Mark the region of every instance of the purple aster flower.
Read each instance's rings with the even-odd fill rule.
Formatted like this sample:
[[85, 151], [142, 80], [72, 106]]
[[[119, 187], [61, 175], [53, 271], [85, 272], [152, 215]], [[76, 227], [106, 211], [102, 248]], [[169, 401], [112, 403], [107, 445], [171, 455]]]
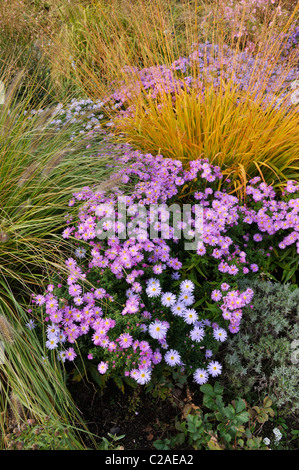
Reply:
[[160, 363], [162, 359], [162, 355], [157, 349], [151, 356], [151, 360], [155, 365]]
[[103, 361], [98, 364], [98, 370], [100, 374], [105, 374], [108, 369], [109, 366], [108, 365], [106, 362]]
[[221, 374], [222, 368], [222, 367], [218, 361], [211, 361], [208, 365], [207, 370], [209, 374], [213, 377], [215, 377]]
[[198, 368], [193, 375], [194, 380], [197, 384], [202, 385], [206, 383], [207, 383], [208, 379], [208, 374], [206, 370], [199, 368]]
[[252, 264], [251, 263], [250, 268], [253, 272], [257, 272], [259, 269], [258, 265], [256, 264]]
[[124, 333], [120, 335], [119, 339], [120, 339], [119, 343], [121, 347], [126, 348], [130, 347], [133, 343], [133, 339], [131, 335], [127, 333]]

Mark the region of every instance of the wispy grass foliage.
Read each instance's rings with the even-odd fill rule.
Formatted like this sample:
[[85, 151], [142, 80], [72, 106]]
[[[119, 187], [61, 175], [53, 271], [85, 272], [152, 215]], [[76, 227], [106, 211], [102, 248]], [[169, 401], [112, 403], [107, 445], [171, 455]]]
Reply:
[[45, 266], [56, 270], [59, 265], [61, 238], [61, 231], [64, 227], [66, 213], [71, 210], [68, 205], [69, 196], [72, 192], [85, 185], [98, 183], [107, 171], [106, 166], [108, 160], [89, 157], [97, 147], [85, 148], [91, 142], [83, 136], [78, 139], [71, 139], [73, 132], [78, 130], [79, 123], [68, 124], [57, 132], [57, 127], [51, 125], [57, 111], [55, 107], [36, 111], [27, 106], [34, 91], [34, 85], [27, 88], [26, 98], [21, 102], [15, 101], [15, 93], [22, 78], [20, 74], [18, 79], [11, 88], [6, 90], [5, 101], [1, 106], [0, 121], [0, 143], [1, 147], [0, 170], [0, 209], [1, 213], [0, 264], [1, 275], [10, 282], [17, 281], [34, 284], [41, 281], [42, 275], [46, 275]]
[[[14, 429], [21, 430], [23, 424], [33, 419], [38, 423], [45, 424], [47, 420], [51, 425], [68, 427], [68, 439], [67, 444], [70, 450], [84, 450], [84, 433], [89, 433], [71, 396], [66, 386], [65, 372], [62, 366], [54, 356], [49, 357], [34, 330], [25, 329], [25, 325], [28, 320], [28, 315], [15, 299], [13, 292], [8, 292], [5, 304], [1, 303], [0, 314], [0, 339], [3, 346], [0, 368], [0, 449], [6, 449], [9, 442], [7, 438], [8, 431]], [[93, 439], [89, 434], [89, 439]]]
[[[60, 129], [55, 121], [58, 111], [56, 106], [43, 109], [44, 102], [39, 102], [40, 109], [32, 109], [36, 82], [28, 82], [23, 89], [23, 101], [18, 100], [23, 75], [21, 71], [12, 83], [6, 76], [2, 77], [4, 85], [4, 101], [0, 106], [0, 340], [5, 350], [5, 360], [1, 366], [1, 415], [3, 428], [13, 403], [13, 395], [25, 410], [25, 415], [40, 420], [47, 415], [56, 420], [73, 424], [75, 419], [79, 422], [79, 417], [66, 388], [63, 369], [56, 358], [43, 365], [42, 359], [44, 348], [35, 333], [26, 328], [26, 307], [31, 293], [40, 289], [53, 273], [64, 270], [64, 257], [70, 248], [61, 235], [66, 223], [66, 216], [71, 217], [71, 207], [67, 204], [72, 192], [89, 185], [98, 185], [110, 171], [106, 165], [112, 159], [97, 156], [98, 138], [96, 143], [81, 134], [82, 122], [64, 123]], [[43, 334], [42, 325], [37, 317], [37, 323]], [[69, 445], [78, 446], [73, 436], [74, 443]]]

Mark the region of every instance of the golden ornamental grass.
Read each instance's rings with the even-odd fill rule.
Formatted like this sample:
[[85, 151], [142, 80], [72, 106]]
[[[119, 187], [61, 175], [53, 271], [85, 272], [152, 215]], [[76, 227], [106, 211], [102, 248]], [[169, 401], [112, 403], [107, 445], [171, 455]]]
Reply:
[[[225, 1], [207, 2], [194, 0], [178, 2], [173, 0], [148, 2], [137, 0], [128, 3], [115, 0], [108, 3], [98, 0], [89, 5], [66, 8], [69, 21], [61, 32], [60, 55], [70, 66], [68, 74], [93, 98], [103, 98], [123, 87], [129, 87], [132, 94], [125, 105], [135, 111], [121, 120], [117, 118], [118, 109], [111, 109], [111, 118], [116, 124], [115, 133], [117, 137], [144, 151], [182, 160], [186, 164], [192, 159], [203, 157], [220, 166], [226, 176], [232, 178], [235, 189], [242, 188], [250, 177], [258, 174], [269, 182], [279, 185], [287, 179], [298, 179], [298, 111], [296, 105], [286, 113], [276, 106], [276, 102], [286, 90], [283, 84], [288, 73], [297, 62], [296, 56], [285, 62], [276, 81], [272, 94], [272, 100], [265, 106], [264, 99], [272, 72], [280, 62], [281, 51], [287, 40], [291, 25], [298, 17], [299, 5], [286, 8], [286, 2], [280, 2], [285, 14], [279, 17], [279, 10], [270, 6], [264, 13], [256, 38], [253, 72], [248, 83], [247, 91], [240, 92], [235, 85], [235, 78], [244, 72], [237, 56], [245, 47], [245, 38], [238, 33], [243, 30], [247, 14], [246, 5], [241, 13], [238, 25], [229, 26], [220, 17]], [[179, 90], [170, 95], [161, 91], [158, 99], [149, 97], [149, 90], [143, 90], [138, 70], [159, 65], [170, 67], [174, 61], [191, 53], [193, 44], [207, 40], [221, 51], [230, 46], [234, 52], [230, 63], [231, 69], [228, 77], [224, 64], [220, 63], [220, 73], [223, 78], [220, 88], [214, 88], [206, 68], [202, 70], [198, 68], [195, 62], [190, 71], [193, 81], [201, 81], [206, 94], [199, 98], [198, 91]], [[181, 72], [173, 70], [173, 79], [181, 77]], [[53, 60], [54, 68], [59, 65]]]

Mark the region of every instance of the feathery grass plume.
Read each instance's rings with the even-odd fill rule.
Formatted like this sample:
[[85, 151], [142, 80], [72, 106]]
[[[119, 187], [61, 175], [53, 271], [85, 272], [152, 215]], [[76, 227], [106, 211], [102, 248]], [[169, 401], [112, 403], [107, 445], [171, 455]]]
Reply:
[[[56, 357], [49, 358], [49, 364], [43, 363], [44, 349], [34, 331], [29, 333], [25, 326], [28, 321], [25, 311], [29, 296], [35, 290], [40, 291], [53, 273], [65, 270], [64, 256], [71, 248], [61, 235], [65, 227], [66, 213], [71, 213], [72, 209], [69, 205], [71, 194], [85, 186], [94, 186], [110, 175], [111, 171], [106, 165], [111, 158], [97, 157], [99, 143], [80, 135], [80, 139], [71, 139], [73, 132], [78, 133], [82, 130], [82, 123], [66, 123], [59, 132], [51, 122], [55, 119], [53, 108], [44, 112], [48, 105], [48, 99], [38, 103], [38, 110], [32, 108], [32, 104], [35, 100], [35, 83], [23, 83], [24, 74], [20, 73], [13, 83], [8, 75], [1, 76], [7, 91], [4, 104], [0, 107], [0, 299], [2, 334], [15, 342], [6, 341], [5, 346], [6, 360], [0, 366], [1, 384], [0, 411], [6, 414], [9, 407], [11, 390], [17, 395], [24, 409], [42, 421], [44, 415], [49, 415], [65, 424], [72, 423], [71, 447], [79, 449], [84, 447], [76, 429], [76, 425], [88, 433], [66, 387], [63, 367], [58, 362]], [[7, 321], [12, 326], [15, 336], [9, 335]], [[27, 93], [22, 90], [21, 99], [19, 91], [24, 85]]]
[[155, 0], [148, 2], [142, 0], [126, 1], [114, 0], [108, 3], [101, 0], [88, 4], [76, 4], [65, 2], [61, 11], [63, 26], [58, 35], [51, 36], [55, 53], [49, 57], [53, 69], [61, 76], [73, 81], [92, 98], [104, 97], [114, 89], [119, 81], [128, 79], [127, 70], [136, 67], [147, 67], [169, 63], [175, 59], [179, 54], [186, 54], [197, 37], [197, 14], [201, 17], [202, 13], [194, 2], [170, 0], [165, 1]]
[[12, 326], [8, 320], [4, 315], [0, 315], [0, 339], [5, 342], [10, 344], [14, 342], [15, 335], [14, 330]]
[[18, 396], [12, 390], [10, 393], [10, 405], [9, 409], [11, 413], [11, 417], [13, 421], [16, 425], [20, 425], [20, 423], [24, 420], [25, 416], [25, 412], [20, 400]]

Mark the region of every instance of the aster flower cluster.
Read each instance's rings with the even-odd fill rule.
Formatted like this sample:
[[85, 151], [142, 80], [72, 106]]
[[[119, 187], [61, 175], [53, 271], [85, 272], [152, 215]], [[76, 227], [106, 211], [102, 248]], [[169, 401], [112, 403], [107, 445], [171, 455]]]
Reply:
[[[273, 65], [270, 58], [265, 58], [264, 53], [256, 52], [254, 56], [249, 48], [237, 53], [227, 45], [220, 47], [207, 41], [206, 43], [193, 43], [192, 52], [186, 57], [180, 57], [168, 66], [162, 65], [139, 69], [137, 67], [125, 69], [127, 78], [120, 87], [105, 100], [105, 106], [116, 111], [119, 109], [118, 117], [124, 119], [135, 114], [134, 98], [143, 93], [146, 98], [157, 100], [166, 94], [172, 96], [173, 100], [180, 90], [197, 90], [204, 98], [205, 83], [212, 83], [215, 89], [219, 89], [223, 81], [233, 79], [234, 85], [241, 91], [250, 91], [254, 96], [263, 87], [265, 92], [264, 96], [265, 102], [272, 102], [278, 94], [277, 103], [278, 107], [285, 97], [289, 105], [292, 105], [288, 98], [289, 87], [298, 77], [298, 67], [286, 68], [285, 57], [281, 56], [281, 60]], [[299, 50], [297, 42], [297, 28], [287, 42], [292, 45], [292, 56], [295, 63], [295, 58], [299, 58]], [[194, 77], [194, 69], [198, 70]], [[112, 120], [109, 125], [114, 125]], [[204, 81], [202, 77], [207, 77]]]
[[[274, 190], [255, 177], [247, 187], [248, 205], [240, 205], [238, 199], [224, 190], [218, 191], [217, 185], [222, 176], [220, 169], [211, 165], [205, 160], [197, 160], [190, 163], [190, 168], [184, 170], [180, 162], [127, 149], [118, 160], [119, 165], [127, 164], [112, 176], [129, 190], [118, 188], [111, 192], [95, 191], [87, 187], [74, 194], [69, 205], [79, 204], [77, 222], [70, 221], [62, 236], [74, 240], [74, 256], [66, 260], [68, 275], [58, 286], [50, 285], [45, 295], [34, 296], [33, 303], [44, 310], [44, 320], [48, 323], [46, 347], [55, 350], [60, 360], [74, 360], [76, 347], [80, 347], [80, 338], [88, 339], [89, 347], [88, 359], [97, 361], [98, 373], [105, 374], [121, 373], [143, 385], [150, 381], [156, 367], [160, 364], [185, 369], [199, 385], [221, 373], [221, 363], [212, 359], [213, 353], [229, 335], [237, 333], [240, 327], [243, 308], [250, 304], [254, 292], [250, 288], [243, 292], [238, 290], [236, 280], [241, 277], [258, 275], [261, 263], [268, 253], [258, 252], [260, 243], [265, 247], [267, 240], [279, 244], [280, 249], [293, 243], [299, 253], [298, 239], [299, 229], [298, 218], [299, 200], [294, 197], [299, 185], [290, 181], [285, 188], [286, 201], [277, 200]], [[184, 250], [183, 243], [167, 216], [167, 205], [178, 201], [186, 184], [193, 188], [189, 195], [190, 209], [185, 222], [179, 222], [180, 228], [185, 227], [189, 235], [203, 234], [192, 253]], [[218, 285], [212, 289], [202, 276], [190, 280], [184, 270], [191, 258], [197, 262], [209, 265], [210, 280], [214, 279]], [[194, 217], [195, 209], [199, 203], [203, 209], [201, 223]], [[244, 229], [243, 242], [234, 237], [234, 229], [238, 230], [241, 225]], [[202, 304], [203, 291], [210, 292], [210, 298]], [[119, 208], [119, 199], [125, 208], [124, 214]], [[251, 243], [254, 247], [253, 254], [246, 246]], [[155, 234], [154, 239], [150, 235], [152, 228]], [[113, 236], [107, 236], [112, 228]]]
[[74, 138], [78, 135], [84, 136], [84, 134], [89, 135], [95, 130], [101, 127], [102, 120], [104, 117], [104, 103], [100, 100], [94, 101], [90, 99], [84, 99], [80, 100], [72, 99], [70, 103], [66, 107], [61, 103], [56, 107], [53, 113], [53, 119], [50, 124], [55, 127], [58, 132], [61, 128], [70, 124], [77, 124], [81, 127], [79, 131], [74, 131], [70, 139]]

